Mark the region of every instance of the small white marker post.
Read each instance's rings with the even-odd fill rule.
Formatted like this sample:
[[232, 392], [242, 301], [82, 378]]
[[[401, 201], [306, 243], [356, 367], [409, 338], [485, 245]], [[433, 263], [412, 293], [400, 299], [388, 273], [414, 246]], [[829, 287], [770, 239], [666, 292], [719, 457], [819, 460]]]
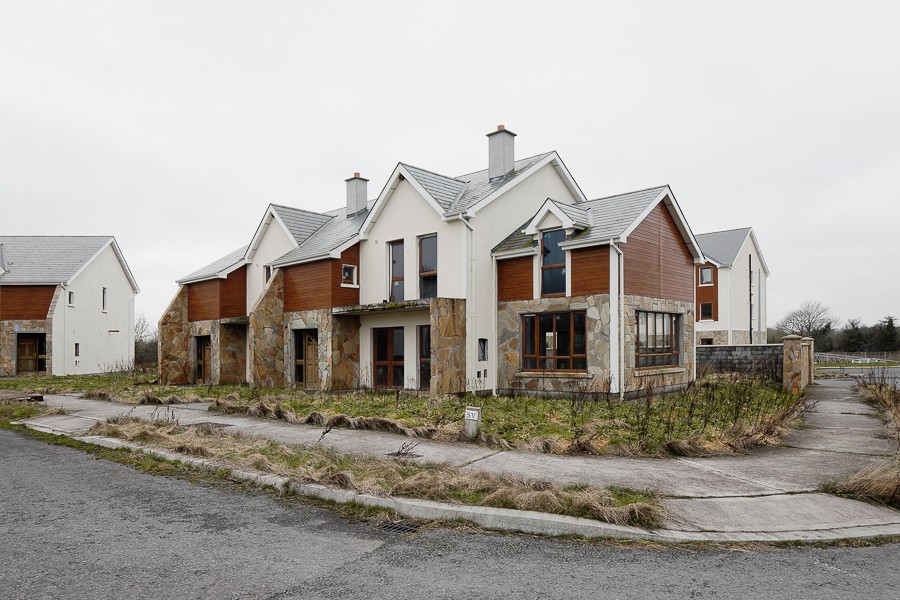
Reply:
[[467, 406], [465, 410], [465, 434], [470, 439], [476, 439], [479, 435], [481, 424], [481, 415], [482, 409], [478, 407]]

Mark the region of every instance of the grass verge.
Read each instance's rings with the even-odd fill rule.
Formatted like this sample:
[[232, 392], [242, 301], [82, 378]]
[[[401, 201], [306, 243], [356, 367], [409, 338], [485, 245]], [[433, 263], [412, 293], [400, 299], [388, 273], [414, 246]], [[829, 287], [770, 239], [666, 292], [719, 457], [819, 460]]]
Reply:
[[447, 464], [421, 463], [405, 458], [358, 457], [339, 453], [325, 447], [291, 446], [245, 436], [210, 426], [184, 427], [173, 421], [165, 420], [150, 422], [124, 416], [109, 423], [98, 423], [90, 434], [113, 437], [157, 448], [209, 459], [230, 468], [249, 469], [290, 478], [301, 483], [317, 483], [373, 495], [424, 499], [457, 504], [536, 511], [587, 518], [622, 525], [631, 525], [650, 529], [659, 527], [664, 514], [654, 495], [648, 492], [616, 488], [600, 489], [585, 485], [560, 486], [547, 481], [529, 480], [467, 471]]

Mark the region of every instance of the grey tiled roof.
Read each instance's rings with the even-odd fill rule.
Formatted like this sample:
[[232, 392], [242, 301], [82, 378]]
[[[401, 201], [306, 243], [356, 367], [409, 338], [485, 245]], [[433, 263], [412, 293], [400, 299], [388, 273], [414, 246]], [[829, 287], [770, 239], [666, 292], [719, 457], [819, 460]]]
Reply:
[[515, 161], [513, 170], [494, 181], [490, 181], [487, 169], [459, 176], [455, 178], [468, 184], [460, 198], [453, 204], [448, 212], [457, 212], [469, 209], [483, 199], [502, 187], [554, 152], [549, 152]]
[[368, 214], [368, 210], [346, 217], [346, 209], [341, 209], [320, 228], [306, 239], [299, 247], [292, 250], [272, 263], [273, 266], [281, 266], [305, 261], [323, 256], [346, 242], [358, 233]]
[[523, 231], [531, 220], [530, 219], [524, 223], [513, 231], [510, 235], [493, 248], [493, 253], [501, 253], [512, 252], [536, 247], [537, 243], [532, 235], [526, 235]]
[[[666, 185], [633, 192], [591, 200], [574, 205], [568, 205], [558, 202], [553, 203], [578, 223], [586, 223], [587, 227], [573, 236], [571, 242], [603, 242], [620, 236], [662, 192], [666, 190]], [[522, 226], [494, 249], [495, 253], [511, 252], [526, 246], [525, 239], [530, 237], [521, 233]]]
[[107, 244], [114, 238], [110, 236], [0, 236], [0, 251], [6, 272], [0, 275], [0, 285], [23, 284], [59, 284], [67, 282]]
[[273, 204], [271, 206], [274, 211], [282, 221], [295, 239], [298, 244], [301, 244], [327, 222], [331, 219], [331, 216], [311, 211]]
[[177, 281], [178, 284], [218, 277], [220, 273], [226, 271], [239, 263], [243, 263], [248, 244], [223, 257], [183, 277]]
[[705, 256], [724, 266], [729, 266], [733, 265], [742, 246], [752, 231], [751, 227], [731, 230], [714, 232], [696, 235], [695, 238]]
[[401, 163], [408, 171], [437, 202], [445, 212], [450, 210], [453, 204], [459, 197], [464, 188], [466, 188], [466, 182], [406, 164]]

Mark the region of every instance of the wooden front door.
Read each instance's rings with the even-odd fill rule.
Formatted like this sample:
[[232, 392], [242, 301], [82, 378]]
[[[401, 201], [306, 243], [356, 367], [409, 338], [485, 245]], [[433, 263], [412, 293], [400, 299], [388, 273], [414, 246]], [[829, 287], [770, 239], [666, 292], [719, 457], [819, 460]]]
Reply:
[[46, 372], [46, 334], [17, 334], [17, 374]]
[[207, 384], [211, 382], [211, 340], [210, 336], [198, 336], [196, 339], [196, 375], [195, 379], [197, 384]]
[[373, 368], [375, 383], [375, 387], [380, 388], [388, 387], [393, 388], [399, 388], [404, 387], [404, 327], [393, 327], [391, 328], [373, 328]]
[[316, 328], [294, 331], [294, 384], [298, 387], [315, 389], [319, 387], [318, 357], [318, 337]]

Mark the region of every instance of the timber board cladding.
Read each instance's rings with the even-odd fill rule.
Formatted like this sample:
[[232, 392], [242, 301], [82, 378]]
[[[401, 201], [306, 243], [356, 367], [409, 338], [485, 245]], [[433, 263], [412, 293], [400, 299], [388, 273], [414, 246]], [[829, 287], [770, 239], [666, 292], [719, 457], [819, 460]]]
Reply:
[[326, 259], [284, 268], [284, 311], [289, 312], [320, 309], [341, 306], [351, 306], [359, 304], [359, 287], [342, 287], [341, 282], [343, 265], [357, 265], [357, 278], [360, 270], [359, 261], [359, 245], [357, 244], [341, 253], [341, 259]]
[[8, 286], [0, 286], [0, 320], [42, 320], [47, 319], [53, 297], [56, 289], [54, 285]]
[[693, 258], [677, 227], [674, 220], [662, 201], [651, 212], [628, 237], [628, 242], [621, 245], [624, 256], [624, 290], [626, 294], [690, 301], [694, 300], [694, 269]]
[[220, 296], [220, 278], [188, 284], [188, 321], [197, 321], [215, 319], [219, 318]]
[[[696, 293], [696, 306], [695, 308], [696, 320], [699, 321], [701, 316], [700, 305], [703, 303], [712, 303], [712, 320], [718, 320], [718, 268], [710, 263], [705, 263], [698, 266], [696, 272], [696, 280], [697, 284]], [[700, 286], [700, 269], [704, 267], [712, 268], [713, 285]]]
[[610, 249], [608, 245], [571, 250], [571, 296], [579, 296], [601, 294], [608, 294], [610, 289]]
[[221, 281], [219, 293], [219, 318], [239, 317], [247, 315], [246, 296], [246, 285], [247, 267], [245, 265], [229, 274], [226, 279]]
[[532, 299], [534, 295], [533, 286], [533, 256], [520, 257], [498, 260], [498, 300], [501, 302]]
[[245, 316], [247, 312], [246, 307], [246, 266], [242, 266], [228, 275], [226, 279], [216, 279], [188, 284], [188, 321], [210, 320], [223, 318]]

